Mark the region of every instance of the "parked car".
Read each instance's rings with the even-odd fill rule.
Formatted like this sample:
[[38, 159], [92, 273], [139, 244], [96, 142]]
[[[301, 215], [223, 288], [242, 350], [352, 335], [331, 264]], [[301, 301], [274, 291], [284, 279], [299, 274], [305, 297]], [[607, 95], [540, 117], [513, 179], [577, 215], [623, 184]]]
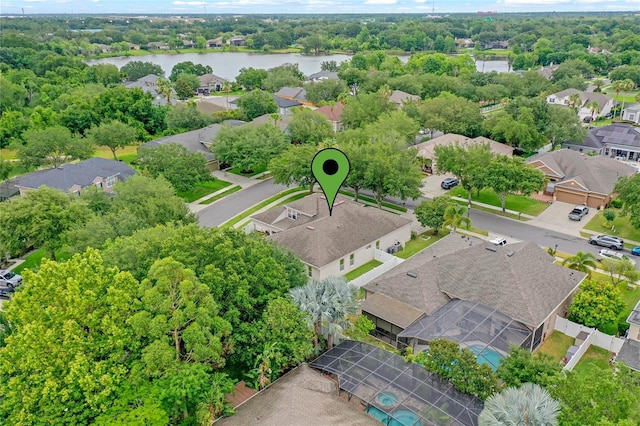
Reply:
[[633, 255], [640, 256], [640, 247], [633, 247], [631, 250], [631, 254]]
[[447, 178], [443, 180], [441, 184], [441, 188], [446, 189], [450, 189], [458, 185], [459, 184], [459, 180], [456, 178]]
[[601, 249], [598, 254], [597, 259], [600, 260], [605, 259], [609, 259], [617, 261], [621, 261], [627, 259], [631, 264], [635, 266], [636, 264], [635, 260], [631, 259], [627, 256], [625, 254], [607, 249]]
[[585, 123], [589, 123], [594, 120], [593, 119], [591, 116], [587, 116], [583, 118], [583, 122]]
[[622, 250], [623, 248], [624, 241], [618, 237], [606, 235], [601, 235], [597, 236], [591, 236], [589, 239], [589, 243], [592, 245], [597, 245], [617, 250]]
[[2, 285], [10, 288], [14, 288], [18, 286], [22, 283], [22, 276], [21, 276], [10, 271], [0, 270], [0, 285]]
[[589, 210], [587, 206], [581, 205], [577, 206], [575, 206], [572, 211], [568, 214], [569, 219], [579, 221], [581, 220], [581, 218], [588, 214]]
[[493, 238], [495, 239], [490, 240], [490, 243], [500, 246], [506, 245], [507, 243], [506, 239], [499, 237]]

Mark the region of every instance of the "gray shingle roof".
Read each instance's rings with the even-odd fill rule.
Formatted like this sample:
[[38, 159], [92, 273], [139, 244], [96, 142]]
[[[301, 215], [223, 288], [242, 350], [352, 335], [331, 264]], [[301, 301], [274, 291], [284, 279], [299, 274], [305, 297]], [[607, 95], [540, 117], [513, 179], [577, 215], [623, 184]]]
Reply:
[[[322, 267], [353, 252], [358, 249], [381, 238], [398, 229], [411, 224], [412, 220], [371, 207], [367, 207], [353, 202], [342, 196], [338, 196], [334, 204], [333, 215], [329, 216], [326, 200], [322, 199], [323, 195], [317, 193], [301, 199], [303, 205], [319, 205], [319, 212], [310, 220], [302, 217], [299, 225], [286, 226], [276, 221], [273, 226], [289, 228], [282, 232], [273, 234], [268, 238], [289, 249], [305, 262], [318, 267]], [[280, 222], [295, 222], [285, 216]], [[281, 212], [287, 206], [281, 206], [274, 208]], [[257, 220], [266, 216], [256, 215]]]
[[311, 81], [315, 80], [324, 79], [338, 79], [338, 73], [332, 71], [322, 70], [320, 71], [309, 75], [307, 79]]
[[275, 122], [271, 114], [264, 114], [264, 115], [257, 117], [249, 123], [251, 124], [258, 125], [268, 124], [267, 123], [274, 125], [284, 132], [287, 128], [293, 118], [292, 115], [281, 115]]
[[84, 188], [92, 184], [96, 177], [101, 177], [105, 179], [117, 175], [122, 182], [137, 172], [124, 162], [100, 158], [92, 158], [81, 162], [73, 164], [66, 164], [58, 168], [47, 169], [34, 172], [21, 176], [17, 184], [15, 185], [26, 188], [35, 189], [43, 185], [65, 191], [70, 190], [74, 185], [78, 185]]
[[389, 297], [382, 293], [374, 293], [361, 302], [361, 309], [365, 312], [375, 313], [375, 316], [389, 322], [402, 328], [406, 328], [424, 315], [424, 312], [396, 299]]
[[574, 94], [579, 94], [581, 101], [581, 106], [586, 105], [595, 100], [599, 105], [601, 109], [602, 108], [613, 99], [609, 96], [601, 93], [595, 92], [588, 92], [580, 91], [573, 88], [569, 88], [553, 94], [558, 98], [564, 98], [570, 96]]
[[397, 104], [401, 104], [404, 102], [411, 102], [411, 101], [415, 102], [421, 100], [420, 96], [410, 94], [406, 92], [398, 90], [394, 90], [390, 96], [389, 101]]
[[[145, 92], [151, 94], [154, 99], [153, 102], [154, 104], [163, 106], [167, 104], [167, 98], [163, 95], [158, 92], [156, 83], [158, 79], [163, 78], [154, 74], [150, 74], [135, 81], [128, 81], [124, 83], [124, 86], [131, 89], [136, 88], [140, 88]], [[177, 95], [174, 89], [171, 89], [171, 104], [174, 105], [177, 103], [176, 99]]]
[[276, 103], [279, 108], [289, 108], [299, 106], [303, 105], [301, 103], [295, 100], [284, 98], [278, 96], [274, 96], [274, 99]]
[[605, 145], [613, 145], [627, 147], [640, 148], [640, 129], [629, 124], [619, 123], [614, 123], [607, 126], [593, 128], [589, 130], [587, 137], [584, 143], [585, 146], [601, 148]]
[[[199, 129], [179, 134], [169, 136], [150, 141], [140, 146], [143, 147], [155, 147], [162, 145], [176, 143], [181, 145], [191, 152], [197, 152], [202, 154], [209, 161], [215, 160], [215, 154], [208, 149], [217, 134], [222, 127], [222, 124], [213, 124], [206, 127]], [[222, 123], [228, 125], [235, 126], [244, 124], [245, 122], [237, 120], [229, 120]]]
[[[477, 302], [496, 309], [514, 319], [533, 328], [538, 327], [568, 295], [574, 291], [586, 275], [554, 264], [552, 257], [534, 243], [519, 243], [495, 248], [495, 252], [486, 249], [487, 243], [472, 238], [468, 240], [452, 234], [365, 286], [367, 290], [386, 294], [423, 311], [429, 316], [451, 298], [456, 298]], [[418, 275], [415, 279], [407, 275], [409, 270]]]
[[[637, 169], [614, 159], [602, 156], [588, 156], [573, 150], [565, 149], [538, 154], [529, 158], [526, 163], [530, 164], [539, 161], [555, 171], [560, 176], [555, 186], [561, 186], [568, 181], [573, 180], [588, 191], [603, 194], [609, 194], [620, 177], [633, 175]], [[579, 188], [572, 187], [574, 190]]]
[[278, 97], [292, 98], [298, 100], [306, 100], [306, 90], [301, 87], [284, 87], [274, 94]]
[[628, 366], [636, 371], [640, 371], [640, 342], [632, 339], [627, 339], [623, 344], [621, 349], [616, 357], [616, 362], [622, 361]]

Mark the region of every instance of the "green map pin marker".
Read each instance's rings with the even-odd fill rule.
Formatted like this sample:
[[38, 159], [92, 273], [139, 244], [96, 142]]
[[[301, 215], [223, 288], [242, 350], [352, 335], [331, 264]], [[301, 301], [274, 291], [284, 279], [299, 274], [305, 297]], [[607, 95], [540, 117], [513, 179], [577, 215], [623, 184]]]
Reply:
[[346, 179], [350, 170], [350, 164], [346, 155], [340, 150], [333, 148], [327, 148], [318, 152], [312, 160], [311, 169], [313, 175], [321, 187], [327, 201], [330, 214], [331, 216], [335, 199], [340, 187]]

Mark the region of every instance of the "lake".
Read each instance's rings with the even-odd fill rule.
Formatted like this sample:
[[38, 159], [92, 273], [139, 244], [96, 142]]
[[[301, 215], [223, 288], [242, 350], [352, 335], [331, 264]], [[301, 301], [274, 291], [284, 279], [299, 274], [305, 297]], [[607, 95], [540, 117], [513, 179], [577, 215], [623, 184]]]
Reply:
[[[269, 69], [287, 63], [298, 63], [300, 71], [306, 75], [312, 74], [320, 71], [320, 66], [323, 61], [335, 61], [339, 63], [346, 60], [350, 60], [351, 56], [343, 54], [325, 55], [316, 56], [293, 53], [269, 54], [241, 52], [207, 52], [205, 53], [153, 54], [142, 56], [131, 56], [113, 57], [87, 61], [88, 65], [101, 64], [113, 64], [120, 68], [129, 62], [134, 61], [152, 62], [160, 66], [164, 71], [166, 76], [170, 75], [172, 69], [177, 63], [190, 61], [195, 64], [210, 65], [214, 74], [234, 81], [241, 68], [246, 67]], [[501, 72], [507, 72], [508, 66], [506, 60], [498, 61], [479, 61], [475, 64], [478, 70], [482, 71], [484, 62], [484, 72], [496, 71]], [[400, 60], [405, 63], [409, 60], [409, 56], [399, 56]]]

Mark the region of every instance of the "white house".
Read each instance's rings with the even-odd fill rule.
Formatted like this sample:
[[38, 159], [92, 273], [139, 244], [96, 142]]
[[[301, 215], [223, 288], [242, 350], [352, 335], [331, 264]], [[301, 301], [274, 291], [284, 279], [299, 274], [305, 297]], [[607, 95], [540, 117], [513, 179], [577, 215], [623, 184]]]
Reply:
[[627, 121], [633, 122], [640, 125], [640, 103], [636, 103], [626, 106], [622, 112], [622, 120]]
[[[570, 88], [547, 96], [546, 100], [548, 104], [566, 106], [571, 106], [572, 104], [571, 96], [576, 94], [580, 97], [575, 106], [578, 110], [578, 114], [581, 120], [588, 117], [596, 118], [602, 116], [606, 116], [616, 104], [614, 99], [602, 93], [580, 91], [576, 89]], [[594, 101], [598, 104], [599, 110], [592, 110], [591, 105]]]
[[247, 230], [268, 233], [270, 239], [279, 245], [289, 249], [305, 264], [307, 275], [314, 278], [323, 279], [329, 276], [338, 276], [343, 275], [373, 260], [377, 250], [393, 251], [398, 249], [411, 239], [411, 220], [373, 207], [366, 207], [340, 195], [336, 198], [331, 217], [323, 194], [316, 193], [293, 202], [252, 216], [252, 221]]

